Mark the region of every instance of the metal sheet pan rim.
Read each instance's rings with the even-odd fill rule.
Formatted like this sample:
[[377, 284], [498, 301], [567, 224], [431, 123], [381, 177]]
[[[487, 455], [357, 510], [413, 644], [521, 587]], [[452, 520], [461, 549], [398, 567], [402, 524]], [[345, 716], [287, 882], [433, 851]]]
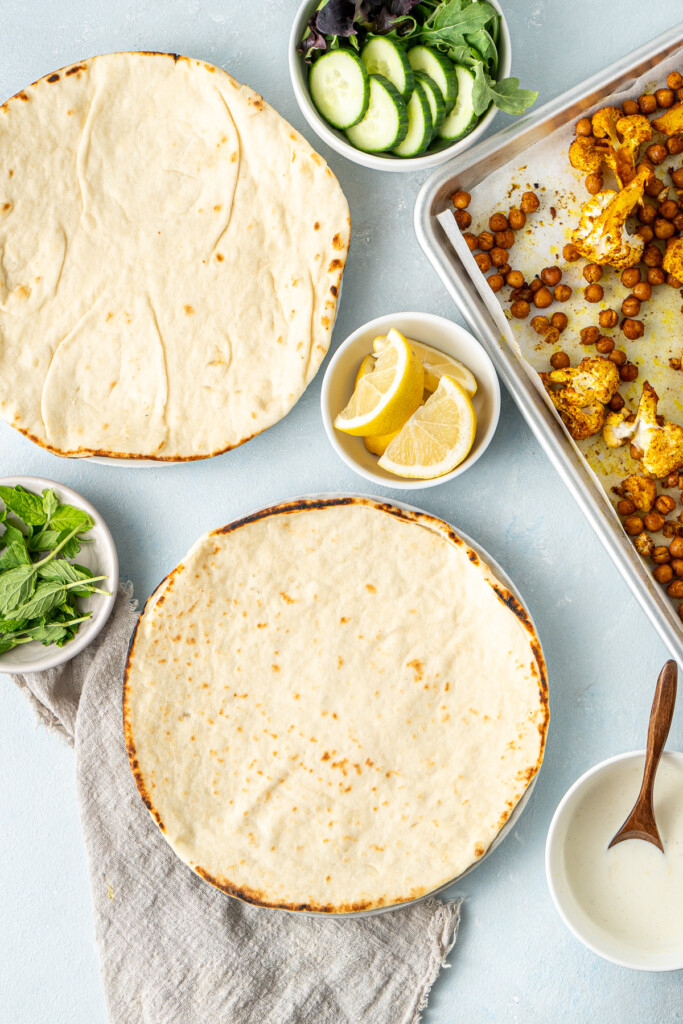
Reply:
[[[683, 663], [683, 636], [672, 609], [657, 588], [630, 542], [606, 507], [603, 494], [586, 463], [575, 454], [514, 353], [499, 337], [499, 333], [479, 299], [472, 302], [467, 293], [468, 275], [455, 256], [449, 259], [442, 230], [433, 213], [434, 200], [446, 184], [487, 159], [499, 167], [515, 154], [510, 151], [524, 134], [552, 121], [558, 125], [569, 119], [566, 114], [574, 106], [587, 108], [600, 96], [623, 86], [627, 76], [637, 77], [683, 44], [683, 22], [544, 105], [540, 110], [505, 128], [434, 172], [422, 186], [415, 205], [414, 224], [418, 241], [470, 328], [482, 342], [507, 388], [547, 455], [596, 533], [616, 567], [674, 657]], [[458, 187], [476, 184], [457, 178]]]

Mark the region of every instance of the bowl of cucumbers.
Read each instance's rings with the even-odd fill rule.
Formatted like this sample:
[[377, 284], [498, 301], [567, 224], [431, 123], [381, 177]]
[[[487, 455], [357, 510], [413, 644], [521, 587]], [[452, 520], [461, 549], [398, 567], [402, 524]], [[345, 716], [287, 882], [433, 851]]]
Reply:
[[289, 55], [290, 73], [298, 104], [309, 125], [333, 149], [364, 167], [393, 171], [435, 167], [472, 144], [489, 127], [498, 109], [519, 115], [536, 100], [537, 93], [519, 87], [518, 79], [508, 77], [511, 64], [510, 36], [498, 0], [363, 0], [355, 5], [343, 0], [304, 0], [292, 27]]

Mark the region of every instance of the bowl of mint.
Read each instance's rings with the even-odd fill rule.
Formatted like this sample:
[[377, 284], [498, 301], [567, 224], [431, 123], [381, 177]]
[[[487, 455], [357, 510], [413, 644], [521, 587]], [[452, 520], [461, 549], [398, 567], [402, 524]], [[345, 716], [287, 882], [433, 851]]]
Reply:
[[304, 0], [296, 16], [290, 38], [289, 61], [292, 84], [301, 111], [311, 127], [331, 148], [364, 167], [393, 171], [422, 169], [436, 166], [472, 145], [489, 127], [498, 109], [518, 116], [536, 101], [537, 93], [521, 87], [518, 78], [510, 77], [511, 61], [510, 33], [497, 0], [322, 0]]
[[118, 563], [115, 546], [105, 522], [93, 506], [70, 488], [44, 478], [21, 476], [0, 479], [0, 672], [10, 674], [43, 671], [68, 661], [86, 647], [101, 630], [113, 609], [118, 583]]

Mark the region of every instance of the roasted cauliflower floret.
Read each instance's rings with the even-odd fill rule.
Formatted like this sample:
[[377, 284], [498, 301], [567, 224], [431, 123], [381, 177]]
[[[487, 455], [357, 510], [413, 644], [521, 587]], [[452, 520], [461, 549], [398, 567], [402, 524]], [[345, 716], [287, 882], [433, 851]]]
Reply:
[[630, 441], [642, 455], [642, 465], [644, 470], [653, 477], [662, 478], [683, 467], [683, 427], [671, 422], [658, 423], [657, 416], [658, 396], [650, 384], [645, 381], [635, 418], [626, 408], [617, 413], [610, 412], [605, 419], [603, 434], [604, 440], [609, 447], [618, 447]]
[[562, 401], [568, 405], [584, 408], [596, 401], [606, 405], [619, 387], [620, 380], [618, 368], [612, 361], [599, 357], [585, 357], [577, 367], [554, 370], [544, 375], [548, 382], [553, 385], [562, 385], [561, 390]]
[[568, 155], [570, 163], [574, 168], [587, 174], [600, 172], [606, 153], [606, 147], [591, 136], [577, 136], [570, 146]]
[[673, 105], [657, 118], [652, 121], [652, 126], [658, 131], [668, 136], [676, 134], [683, 133], [683, 102]]
[[647, 513], [651, 511], [657, 498], [657, 485], [653, 479], [640, 475], [631, 475], [621, 482], [620, 492], [623, 496], [631, 500], [635, 506], [637, 510]]
[[603, 153], [603, 160], [614, 172], [622, 188], [632, 181], [636, 173], [636, 164], [638, 152], [642, 144], [652, 139], [652, 131], [648, 118], [639, 114], [624, 116], [618, 107], [606, 107], [596, 112], [592, 119], [593, 133]]
[[601, 432], [605, 417], [605, 407], [599, 402], [595, 402], [582, 407], [566, 403], [563, 399], [561, 391], [557, 392], [548, 390], [549, 396], [560, 415], [571, 437], [575, 440], [584, 440]]
[[612, 190], [600, 191], [582, 206], [579, 225], [572, 235], [572, 242], [581, 254], [590, 261], [602, 265], [610, 265], [619, 269], [625, 269], [639, 263], [644, 247], [644, 240], [638, 235], [629, 236], [625, 235], [625, 222], [643, 196], [645, 186], [653, 176], [653, 170], [646, 165], [642, 165], [631, 182], [619, 192]]
[[665, 251], [662, 264], [664, 270], [671, 274], [680, 281], [683, 280], [683, 238], [677, 238], [669, 243]]

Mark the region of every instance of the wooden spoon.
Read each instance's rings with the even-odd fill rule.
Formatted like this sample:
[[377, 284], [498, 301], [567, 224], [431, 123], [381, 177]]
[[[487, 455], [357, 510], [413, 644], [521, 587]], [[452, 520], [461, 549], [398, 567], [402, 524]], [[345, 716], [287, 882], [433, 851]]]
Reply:
[[630, 839], [641, 839], [654, 844], [663, 853], [664, 849], [656, 824], [653, 806], [653, 792], [655, 777], [659, 762], [669, 731], [675, 705], [677, 686], [677, 663], [669, 659], [662, 669], [658, 679], [649, 722], [646, 756], [642, 785], [634, 807], [621, 827], [609, 843], [608, 849], [622, 841]]

